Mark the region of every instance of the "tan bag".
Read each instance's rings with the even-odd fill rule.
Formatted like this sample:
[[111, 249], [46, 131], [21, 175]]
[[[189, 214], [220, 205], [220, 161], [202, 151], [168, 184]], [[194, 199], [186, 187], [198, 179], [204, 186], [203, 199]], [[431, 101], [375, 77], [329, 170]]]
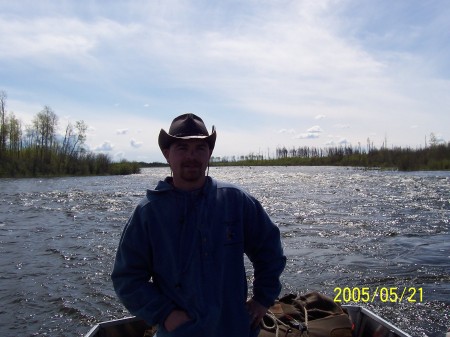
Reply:
[[311, 292], [304, 295], [289, 294], [276, 301], [265, 316], [261, 324], [261, 330], [258, 337], [352, 337], [352, 323], [348, 314], [344, 311], [340, 305], [336, 303], [330, 298], [317, 292]]

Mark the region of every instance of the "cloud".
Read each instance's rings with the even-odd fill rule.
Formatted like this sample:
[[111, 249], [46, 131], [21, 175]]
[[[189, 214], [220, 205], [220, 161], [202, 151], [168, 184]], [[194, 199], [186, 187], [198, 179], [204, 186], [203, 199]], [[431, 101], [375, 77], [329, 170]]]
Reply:
[[308, 132], [310, 133], [305, 133], [299, 134], [293, 137], [295, 139], [314, 139], [319, 138], [320, 134], [316, 132]]
[[350, 142], [345, 138], [341, 138], [338, 142], [338, 144], [344, 146], [346, 145], [350, 145]]
[[94, 151], [107, 152], [112, 151], [114, 149], [114, 145], [109, 141], [105, 141], [100, 145], [94, 148]]
[[[353, 105], [356, 97], [365, 97], [361, 84], [367, 79], [376, 84], [383, 68], [382, 64], [356, 45], [349, 42], [332, 28], [338, 24], [337, 20], [329, 20], [334, 4], [330, 1], [319, 4], [309, 1], [293, 2], [282, 7], [274, 6], [267, 2], [260, 6], [243, 5], [251, 12], [250, 20], [228, 10], [227, 14], [231, 16], [222, 29], [215, 23], [215, 19], [224, 20], [219, 17], [222, 5], [215, 6], [211, 16], [205, 16], [204, 7], [190, 7], [173, 10], [170, 17], [165, 15], [153, 22], [138, 22], [133, 30], [129, 27], [115, 28], [119, 31], [134, 31], [128, 35], [124, 32], [118, 45], [123, 50], [136, 50], [133, 54], [126, 57], [133, 63], [141, 64], [143, 74], [156, 71], [152, 64], [158, 64], [160, 71], [164, 73], [162, 85], [167, 81], [174, 81], [192, 89], [218, 94], [229, 98], [234, 102], [253, 111], [273, 115], [283, 115], [298, 116], [299, 111], [308, 111], [321, 117], [326, 115], [318, 110], [328, 109], [320, 104], [324, 99]], [[156, 14], [164, 8], [153, 8]], [[341, 109], [349, 114], [353, 109]], [[112, 50], [121, 58], [117, 50]], [[135, 45], [141, 46], [137, 51]], [[329, 112], [333, 115], [340, 112]]]
[[133, 148], [138, 148], [142, 146], [143, 144], [143, 142], [139, 141], [134, 140], [136, 139], [131, 139], [130, 143]]
[[346, 129], [350, 128], [349, 124], [338, 123], [338, 124], [333, 125], [334, 128], [341, 129]]
[[295, 131], [294, 129], [281, 129], [277, 132], [281, 134], [284, 133], [292, 134], [296, 132]]
[[334, 140], [330, 140], [325, 143], [325, 146], [342, 146], [351, 145], [351, 143], [345, 138], [340, 138], [340, 139], [336, 141]]
[[[105, 138], [115, 142], [115, 150], [130, 154], [130, 137], [113, 136], [109, 133], [124, 126], [122, 115], [150, 117], [163, 122], [154, 124], [154, 135], [171, 121], [166, 112], [176, 113], [192, 109], [203, 117], [207, 114], [221, 122], [220, 130], [235, 130], [238, 119], [243, 130], [256, 129], [252, 124], [256, 116], [265, 121], [257, 126], [268, 129], [274, 137], [264, 137], [253, 149], [281, 141], [297, 143], [291, 139], [297, 132], [288, 126], [309, 125], [304, 122], [314, 120], [325, 128], [348, 129], [352, 124], [352, 133], [338, 131], [354, 143], [366, 141], [369, 130], [388, 137], [391, 142], [399, 145], [423, 143], [425, 130], [439, 130], [442, 125], [449, 125], [449, 113], [441, 107], [450, 106], [448, 55], [449, 48], [445, 38], [449, 28], [448, 14], [450, 9], [443, 1], [437, 1], [429, 6], [405, 2], [390, 7], [387, 3], [326, 0], [285, 1], [282, 7], [275, 1], [214, 2], [169, 0], [165, 1], [116, 1], [100, 8], [95, 4], [86, 7], [76, 1], [63, 2], [45, 0], [20, 6], [17, 1], [4, 1], [0, 6], [0, 62], [6, 90], [21, 101], [34, 101], [38, 108], [29, 109], [11, 108], [23, 116], [23, 111], [38, 111], [44, 102], [79, 119], [93, 120], [89, 111], [101, 112], [101, 120], [109, 120], [120, 114], [121, 121], [106, 128], [103, 121], [98, 123], [92, 144], [101, 144]], [[300, 128], [295, 139], [310, 139], [323, 137], [323, 130]], [[140, 151], [144, 153], [159, 152], [156, 144], [146, 140]], [[278, 135], [272, 128], [287, 116], [290, 123]], [[132, 125], [127, 119], [127, 126], [133, 131], [145, 123]], [[408, 124], [417, 124], [420, 128], [409, 129]], [[372, 140], [381, 143], [384, 136]], [[230, 143], [235, 140], [223, 138], [224, 142]], [[333, 124], [343, 120], [348, 124]]]
[[316, 139], [320, 137], [320, 135], [323, 131], [323, 130], [319, 125], [315, 125], [306, 130], [306, 132], [305, 133], [301, 133], [297, 135], [294, 136], [293, 139]]
[[[28, 56], [37, 52], [45, 54], [72, 55], [85, 55], [96, 50], [99, 44], [118, 39], [126, 39], [136, 33], [137, 25], [124, 23], [111, 19], [105, 17], [99, 16], [94, 20], [84, 20], [80, 17], [78, 18], [74, 15], [41, 15], [43, 16], [15, 17], [11, 17], [8, 22], [9, 24], [10, 38], [12, 45], [17, 48], [17, 54], [11, 53], [11, 55], [21, 56], [22, 55]], [[15, 39], [19, 34], [23, 38], [19, 40]], [[7, 49], [5, 48], [2, 52], [6, 53]]]
[[310, 133], [319, 133], [323, 132], [322, 128], [320, 126], [316, 125], [317, 126], [314, 126], [308, 129], [307, 132]]
[[128, 133], [129, 129], [117, 129], [116, 132], [117, 135], [124, 135]]
[[[441, 144], [445, 144], [446, 142], [446, 141], [442, 134], [436, 134], [434, 135], [436, 143]], [[430, 138], [431, 140], [431, 137]]]

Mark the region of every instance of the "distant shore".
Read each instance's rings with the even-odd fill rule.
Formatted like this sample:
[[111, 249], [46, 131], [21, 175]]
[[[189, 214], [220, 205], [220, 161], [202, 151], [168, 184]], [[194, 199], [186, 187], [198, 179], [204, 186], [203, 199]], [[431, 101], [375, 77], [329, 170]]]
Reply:
[[[408, 148], [378, 149], [373, 148], [366, 152], [359, 151], [352, 148], [337, 148], [323, 156], [324, 151], [315, 149], [311, 151], [298, 151], [304, 156], [289, 156], [287, 151], [280, 152], [283, 156], [279, 158], [269, 159], [254, 155], [242, 156], [237, 160], [232, 157], [211, 157], [210, 167], [243, 166], [336, 166], [357, 167], [369, 169], [383, 169], [405, 171], [450, 171], [450, 143], [431, 146], [423, 149], [412, 150]], [[168, 163], [155, 162], [149, 163], [123, 160], [119, 162], [112, 162], [109, 156], [85, 154], [68, 161], [51, 151], [50, 151], [38, 157], [33, 152], [22, 154], [19, 158], [7, 157], [0, 164], [0, 178], [19, 178], [42, 177], [76, 176], [111, 175], [126, 175], [140, 173], [141, 168], [156, 167], [168, 167]], [[62, 166], [65, 161], [66, 165]]]
[[419, 171], [450, 170], [450, 143], [431, 146], [423, 149], [414, 150], [409, 148], [377, 149], [372, 149], [366, 153], [349, 148], [343, 148], [331, 155], [321, 156], [322, 155], [296, 156], [285, 156], [281, 158], [267, 159], [256, 156], [250, 156], [241, 160], [229, 160], [228, 158], [212, 161], [210, 166], [343, 166], [368, 168], [391, 169], [402, 171]]

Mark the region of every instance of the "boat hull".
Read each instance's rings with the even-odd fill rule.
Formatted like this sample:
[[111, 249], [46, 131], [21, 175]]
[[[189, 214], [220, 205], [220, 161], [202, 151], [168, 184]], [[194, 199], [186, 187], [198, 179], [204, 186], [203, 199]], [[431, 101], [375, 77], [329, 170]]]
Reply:
[[[369, 336], [386, 337], [411, 337], [411, 336], [366, 308], [360, 306], [344, 305], [343, 308], [347, 309], [354, 325], [353, 337], [365, 337]], [[143, 337], [146, 330], [151, 328], [142, 320], [136, 317], [129, 317], [110, 321], [102, 322], [94, 326], [84, 337]]]

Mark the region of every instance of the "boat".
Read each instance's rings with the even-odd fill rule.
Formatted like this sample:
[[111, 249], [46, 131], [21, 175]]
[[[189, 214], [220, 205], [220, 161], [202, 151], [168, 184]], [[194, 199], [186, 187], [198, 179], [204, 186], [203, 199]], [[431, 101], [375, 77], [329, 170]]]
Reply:
[[[357, 305], [343, 305], [342, 307], [346, 309], [349, 314], [354, 325], [353, 333], [353, 337], [367, 337], [371, 336], [382, 337], [411, 337], [411, 336], [368, 309]], [[120, 319], [102, 322], [95, 325], [91, 329], [84, 337], [142, 337], [151, 335], [146, 333], [151, 327], [146, 324], [143, 320], [136, 317], [129, 317]]]

